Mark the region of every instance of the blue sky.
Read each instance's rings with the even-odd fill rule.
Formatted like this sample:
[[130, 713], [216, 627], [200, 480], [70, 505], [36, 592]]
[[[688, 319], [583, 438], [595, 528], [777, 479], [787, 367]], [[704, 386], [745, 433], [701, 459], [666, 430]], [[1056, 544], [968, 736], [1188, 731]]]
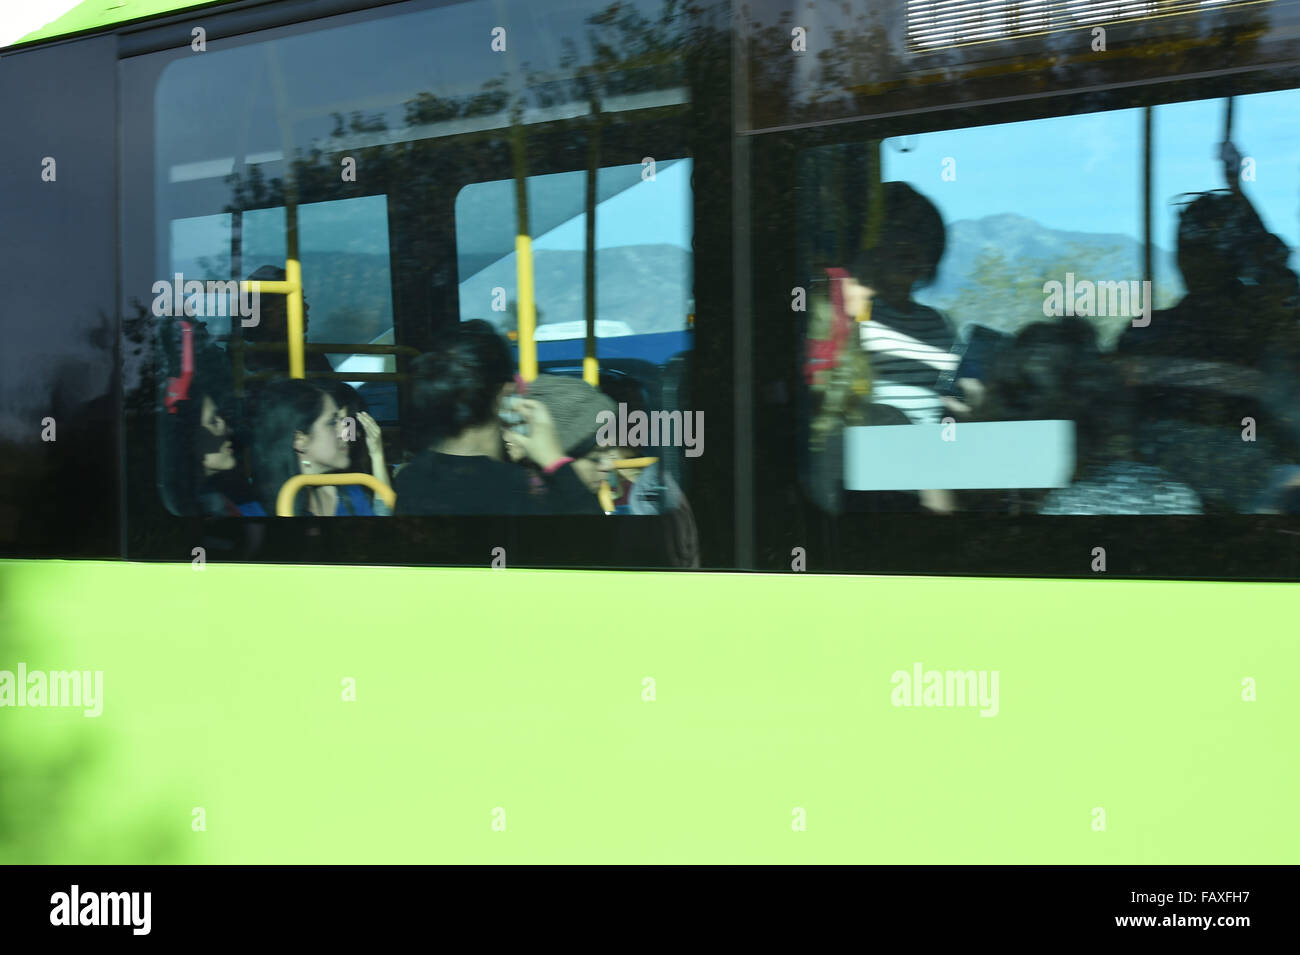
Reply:
[[[1119, 233], [1141, 239], [1142, 110], [1132, 109], [933, 133], [889, 140], [883, 145], [883, 178], [908, 181], [933, 200], [948, 222], [1013, 212], [1055, 229], [1099, 233]], [[1300, 89], [1236, 98], [1233, 139], [1242, 155], [1256, 159], [1256, 181], [1242, 184], [1268, 228], [1296, 249], [1300, 241]], [[1220, 164], [1215, 157], [1222, 134], [1224, 99], [1158, 106], [1154, 115], [1153, 226], [1156, 245], [1173, 250], [1178, 208], [1170, 203], [1177, 194], [1224, 187]], [[943, 181], [940, 174], [945, 157], [956, 159], [956, 181]]]
[[[909, 181], [935, 202], [947, 222], [1009, 212], [1023, 215], [1053, 229], [1141, 236], [1141, 110], [1134, 109], [933, 133], [885, 141], [883, 178]], [[1234, 139], [1241, 153], [1256, 160], [1256, 181], [1242, 184], [1268, 227], [1295, 249], [1300, 248], [1300, 122], [1300, 89], [1237, 98]], [[1178, 194], [1223, 186], [1216, 154], [1223, 124], [1223, 99], [1159, 106], [1154, 116], [1154, 225], [1156, 245], [1173, 251], [1177, 211], [1172, 201]], [[690, 249], [692, 230], [689, 159], [660, 168], [655, 182], [642, 182], [602, 204], [597, 219], [597, 248], [662, 243]], [[381, 196], [303, 206], [301, 239], [304, 251], [350, 251], [381, 254], [387, 251], [386, 215]], [[183, 260], [229, 248], [229, 217], [212, 216], [174, 223], [173, 255]], [[267, 213], [263, 224], [247, 217], [245, 245], [283, 256], [282, 213]], [[585, 215], [580, 215], [534, 240], [535, 249], [576, 250], [585, 247]], [[945, 157], [956, 159], [957, 180], [945, 182], [940, 175]]]
[[[677, 161], [666, 167], [658, 166], [655, 181], [642, 181], [599, 205], [596, 218], [596, 245], [597, 249], [646, 244], [672, 244], [690, 251], [693, 232], [693, 212], [690, 187], [692, 162], [688, 159]], [[532, 245], [538, 250], [585, 250], [586, 214], [583, 213], [536, 239]]]

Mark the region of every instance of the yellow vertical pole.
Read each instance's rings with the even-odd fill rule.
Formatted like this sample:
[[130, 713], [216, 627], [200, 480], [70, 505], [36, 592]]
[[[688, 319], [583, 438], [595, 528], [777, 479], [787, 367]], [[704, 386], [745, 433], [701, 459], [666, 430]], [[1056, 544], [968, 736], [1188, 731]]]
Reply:
[[[533, 258], [527, 200], [527, 164], [525, 131], [522, 119], [525, 94], [524, 80], [513, 42], [509, 42], [505, 48], [513, 106], [511, 122], [511, 145], [516, 188], [516, 208], [517, 230], [515, 244], [517, 289], [516, 314], [520, 377], [526, 382], [534, 381], [538, 372], [535, 335], [536, 315]], [[496, 23], [509, 26], [509, 13], [504, 0], [493, 0]]]
[[533, 260], [527, 201], [527, 170], [525, 137], [520, 114], [523, 107], [517, 107], [512, 124], [512, 146], [516, 184], [516, 202], [517, 232], [515, 246], [517, 265], [517, 322], [519, 357], [519, 374], [526, 381], [533, 381], [538, 374], [535, 334], [536, 321]]
[[298, 201], [293, 164], [293, 144], [287, 93], [276, 46], [273, 42], [267, 45], [269, 72], [276, 104], [282, 145], [286, 226], [286, 307], [289, 374], [291, 378], [305, 378], [305, 359], [303, 323], [304, 312], [301, 268], [299, 250]]
[[596, 353], [597, 347], [595, 326], [596, 316], [596, 228], [597, 184], [599, 156], [600, 109], [598, 100], [593, 96], [592, 105], [592, 119], [589, 129], [588, 157], [585, 204], [586, 208], [585, 269], [584, 274], [586, 322], [583, 368], [583, 380], [593, 387], [599, 387], [599, 365]]
[[290, 233], [292, 250], [286, 264], [286, 279], [291, 288], [287, 300], [287, 326], [289, 365], [289, 374], [291, 378], [305, 378], [305, 358], [303, 320], [304, 310], [300, 260], [296, 257], [297, 231], [296, 224]]

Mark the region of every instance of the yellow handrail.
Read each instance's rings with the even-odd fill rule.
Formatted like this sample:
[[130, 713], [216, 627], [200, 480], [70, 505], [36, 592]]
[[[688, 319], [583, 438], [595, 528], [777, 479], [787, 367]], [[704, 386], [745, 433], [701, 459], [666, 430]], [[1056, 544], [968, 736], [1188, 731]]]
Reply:
[[582, 379], [593, 388], [599, 388], [599, 364], [596, 354], [596, 211], [598, 191], [599, 154], [601, 119], [599, 98], [593, 95], [591, 104], [592, 114], [589, 136], [585, 203], [586, 209], [584, 289], [585, 309], [585, 334]]
[[291, 378], [303, 378], [305, 374], [305, 364], [303, 334], [303, 300], [300, 262], [295, 258], [287, 258], [286, 263], [286, 281], [258, 280], [245, 280], [240, 283], [242, 289], [255, 293], [283, 294], [287, 296], [287, 343], [289, 355], [289, 374]]
[[364, 473], [301, 474], [290, 478], [282, 486], [277, 496], [276, 507], [276, 517], [293, 517], [293, 502], [296, 495], [303, 486], [363, 485], [369, 488], [381, 497], [391, 510], [395, 505], [396, 495], [392, 488], [384, 484], [372, 475]]
[[643, 457], [639, 458], [618, 459], [613, 466], [618, 470], [623, 470], [642, 469], [650, 466], [656, 463], [659, 459], [656, 457]]
[[[643, 469], [659, 461], [657, 457], [643, 457], [639, 458], [620, 459], [614, 465], [615, 470], [622, 470]], [[603, 511], [611, 514], [616, 508], [608, 482], [602, 481], [597, 492], [598, 500]]]

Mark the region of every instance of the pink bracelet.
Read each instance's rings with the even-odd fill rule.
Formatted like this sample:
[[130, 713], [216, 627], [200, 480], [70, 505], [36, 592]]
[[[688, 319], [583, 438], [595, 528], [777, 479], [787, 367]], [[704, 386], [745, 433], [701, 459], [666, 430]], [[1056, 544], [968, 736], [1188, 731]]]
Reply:
[[558, 469], [566, 464], [572, 463], [574, 459], [570, 457], [563, 457], [543, 469], [543, 473], [550, 475], [555, 473]]

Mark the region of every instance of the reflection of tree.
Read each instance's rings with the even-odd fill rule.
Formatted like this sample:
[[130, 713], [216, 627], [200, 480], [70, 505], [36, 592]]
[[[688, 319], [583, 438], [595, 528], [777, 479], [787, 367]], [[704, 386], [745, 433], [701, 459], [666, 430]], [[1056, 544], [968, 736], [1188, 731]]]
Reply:
[[[34, 744], [30, 735], [20, 732], [14, 719], [0, 720], [0, 777], [6, 781], [0, 788], [0, 864], [38, 864], [53, 862], [64, 847], [57, 843], [71, 816], [70, 797], [85, 777], [87, 766], [94, 764], [95, 750], [85, 733], [65, 735], [56, 746]], [[0, 667], [13, 671], [18, 661], [29, 662], [31, 646], [22, 646], [17, 639], [18, 623], [12, 619], [16, 600], [12, 593], [5, 593], [0, 601]], [[0, 564], [0, 588], [11, 590], [16, 584]]]
[[[60, 720], [58, 732], [41, 731], [53, 722], [50, 710], [12, 710], [0, 724], [0, 864], [152, 864], [181, 862], [180, 825], [166, 822], [154, 805], [147, 816], [138, 806], [127, 818], [115, 818], [110, 831], [100, 831], [87, 843], [79, 813], [84, 811], [83, 794], [87, 786], [109, 782], [119, 789], [122, 781], [108, 763], [113, 751], [106, 744], [97, 720]], [[34, 567], [18, 572], [0, 563], [0, 667], [14, 672], [20, 660], [33, 670], [72, 670], [64, 661], [51, 665], [60, 645], [57, 634], [44, 632], [37, 597], [18, 588], [42, 585], [54, 590], [47, 577], [62, 570], [37, 571]], [[42, 574], [42, 584], [36, 584], [37, 573]]]
[[1000, 249], [987, 247], [981, 250], [970, 273], [970, 283], [944, 304], [944, 308], [955, 320], [980, 324], [1011, 334], [1030, 322], [1043, 320], [1042, 304], [1044, 276], [1054, 274], [1020, 259], [1012, 263]]
[[[389, 265], [394, 285], [394, 310], [405, 316], [428, 314], [430, 327], [445, 320], [459, 280], [457, 255], [442, 240], [467, 170], [514, 169], [510, 128], [438, 129], [440, 125], [487, 116], [524, 116], [524, 109], [597, 101], [613, 95], [682, 86], [685, 82], [691, 47], [723, 36], [709, 26], [707, 8], [682, 0], [665, 0], [657, 16], [646, 15], [630, 4], [615, 1], [587, 18], [586, 34], [578, 40], [564, 38], [559, 70], [552, 74], [520, 65], [521, 87], [512, 90], [504, 77], [489, 78], [475, 91], [456, 95], [435, 90], [419, 92], [400, 105], [402, 129], [391, 129], [385, 113], [333, 113], [333, 128], [326, 138], [298, 151], [290, 167], [297, 203], [308, 203], [375, 195], [377, 186], [402, 200], [388, 206], [390, 234], [401, 236], [389, 246]], [[590, 125], [585, 117], [551, 124], [534, 123], [526, 127], [527, 169], [585, 169]], [[285, 206], [285, 177], [268, 178], [259, 164], [230, 174], [228, 213]], [[361, 287], [372, 278], [373, 264], [342, 255], [329, 271], [330, 288]], [[356, 160], [357, 182], [342, 182], [339, 162], [346, 156]], [[636, 120], [612, 113], [602, 120], [607, 125]], [[261, 264], [244, 256], [241, 278]], [[220, 267], [220, 258], [200, 262], [206, 270]], [[514, 216], [513, 204], [499, 215]]]
[[699, 15], [699, 10], [683, 0], [664, 0], [664, 6], [659, 16], [653, 19], [644, 15], [631, 4], [616, 2], [587, 18], [589, 28], [586, 37], [589, 53], [584, 67], [571, 38], [563, 41], [565, 53], [561, 60], [562, 68], [575, 70], [577, 79], [572, 89], [573, 99], [580, 101], [596, 93], [616, 95], [681, 86], [685, 73], [682, 63], [683, 48], [687, 38], [688, 19]]
[[[703, 16], [701, 8], [684, 0], [666, 0], [658, 18], [647, 17], [631, 5], [617, 1], [587, 18], [586, 51], [581, 53], [572, 38], [564, 38], [558, 76], [522, 67], [524, 86], [514, 97], [501, 77], [486, 80], [476, 92], [457, 96], [422, 90], [402, 105], [402, 119], [408, 129], [402, 142], [349, 149], [343, 141], [361, 135], [391, 132], [384, 114], [333, 114], [334, 126], [326, 143], [301, 151], [291, 164], [300, 203], [338, 197], [340, 183], [338, 159], [345, 151], [356, 159], [368, 179], [417, 185], [416, 193], [435, 189], [442, 182], [458, 190], [461, 177], [439, 175], [454, 169], [438, 167], [453, 162], [456, 170], [474, 166], [481, 159], [498, 158], [506, 132], [499, 130], [456, 136], [452, 151], [434, 138], [418, 136], [418, 127], [568, 102], [588, 102], [595, 95], [613, 95], [672, 87], [685, 81], [684, 61], [690, 46], [694, 19]], [[225, 212], [284, 206], [285, 190], [282, 177], [268, 180], [258, 164], [227, 176], [232, 195]], [[547, 148], [545, 142], [529, 140], [529, 152]], [[572, 149], [562, 149], [561, 156], [568, 159]]]
[[778, 114], [790, 117], [793, 112], [796, 75], [791, 62], [791, 34], [792, 14], [783, 10], [774, 21], [766, 24], [755, 21], [750, 24], [747, 39], [749, 52], [748, 63], [750, 86], [750, 107], [756, 114], [755, 125], [763, 125], [758, 116], [760, 110], [763, 117]]
[[[1202, 7], [1193, 14], [1149, 19], [1139, 23], [1091, 22], [1044, 35], [1025, 35], [946, 48], [907, 52], [907, 6], [855, 2], [823, 3], [793, 19], [785, 3], [762, 4], [765, 12], [748, 14], [750, 101], [754, 126], [764, 127], [966, 101], [1056, 90], [1099, 87], [1117, 80], [1161, 79], [1184, 72], [1197, 73], [1210, 61], [1218, 68], [1258, 62], [1264, 40], [1277, 41], [1272, 5], [1230, 9]], [[816, 58], [814, 68], [800, 72], [792, 60], [791, 27], [798, 24], [808, 28], [808, 56]], [[1095, 92], [1086, 98], [1096, 103], [1073, 104], [1072, 113], [1113, 107], [1108, 92]], [[1300, 41], [1276, 42], [1273, 59], [1279, 63], [1300, 56]], [[1091, 28], [1104, 24], [1109, 36], [1107, 51], [1093, 51]]]
[[[552, 73], [520, 64], [518, 87], [498, 75], [465, 94], [432, 89], [417, 92], [389, 112], [335, 112], [329, 134], [287, 157], [289, 173], [268, 174], [269, 164], [240, 165], [226, 180], [230, 195], [222, 211], [231, 215], [284, 207], [289, 193], [301, 204], [383, 195], [388, 196], [389, 259], [394, 311], [409, 334], [403, 343], [425, 348], [438, 324], [456, 320], [459, 276], [456, 249], [444, 241], [461, 187], [487, 170], [514, 169], [510, 127], [479, 129], [463, 121], [492, 116], [520, 117], [528, 110], [690, 84], [688, 73], [707, 69], [692, 60], [693, 51], [725, 51], [726, 34], [712, 18], [718, 15], [715, 4], [665, 0], [656, 15], [644, 14], [631, 4], [615, 1], [587, 17], [584, 35], [564, 40], [558, 70]], [[156, 322], [140, 302], [135, 315], [123, 317], [128, 373], [127, 415], [155, 415], [160, 388], [175, 361], [176, 345], [171, 339], [161, 350], [163, 362], [155, 353]], [[527, 170], [585, 169], [590, 121], [583, 117], [526, 126]], [[329, 319], [318, 310], [339, 308], [333, 289], [373, 288], [376, 265], [364, 256], [339, 255], [331, 258], [327, 289], [304, 289], [315, 309], [310, 334], [316, 338]], [[228, 250], [199, 261], [206, 278], [245, 278], [261, 264], [243, 247], [237, 276]], [[664, 121], [687, 124], [684, 111], [670, 119], [615, 113], [603, 117], [606, 127], [636, 122], [649, 132]], [[152, 462], [137, 462], [133, 481], [153, 483]], [[340, 173], [344, 157], [356, 161], [357, 182], [344, 181]], [[211, 336], [220, 340], [231, 333], [221, 318], [211, 322]], [[513, 203], [498, 214], [514, 215]]]
[[[977, 323], [1013, 335], [1031, 323], [1057, 320], [1044, 314], [1043, 307], [1046, 296], [1042, 286], [1049, 281], [1065, 282], [1066, 273], [1073, 273], [1078, 281], [1096, 281], [1113, 269], [1107, 265], [1106, 252], [1084, 244], [1071, 242], [1054, 257], [1028, 260], [1021, 258], [1012, 260], [998, 248], [988, 247], [980, 250], [970, 274], [970, 281], [959, 292], [943, 301], [939, 306], [960, 324]], [[1097, 331], [1100, 342], [1109, 347], [1129, 325], [1132, 317], [1123, 315], [1094, 315], [1088, 318]]]

